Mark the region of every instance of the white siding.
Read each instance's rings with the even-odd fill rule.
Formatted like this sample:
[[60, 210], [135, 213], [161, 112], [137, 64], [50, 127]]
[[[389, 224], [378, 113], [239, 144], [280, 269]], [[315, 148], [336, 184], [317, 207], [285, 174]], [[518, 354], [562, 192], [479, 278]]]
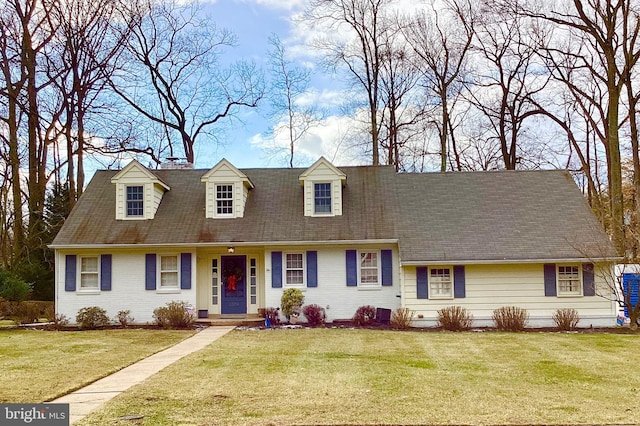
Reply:
[[[530, 315], [530, 326], [553, 326], [552, 315], [558, 308], [575, 308], [582, 318], [579, 326], [615, 326], [615, 306], [608, 300], [599, 296], [561, 297], [544, 296], [544, 275], [543, 264], [521, 264], [517, 265], [465, 265], [466, 298], [440, 300], [418, 299], [416, 292], [416, 267], [403, 267], [403, 304], [425, 318], [416, 321], [416, 325], [434, 325], [438, 309], [455, 305], [465, 307], [474, 317], [476, 326], [492, 325], [492, 310], [505, 306], [516, 306], [526, 309]], [[595, 274], [596, 288], [599, 294], [607, 292], [602, 275], [608, 270], [601, 266], [596, 268]]]
[[[400, 272], [398, 266], [398, 254], [396, 248], [389, 246], [367, 246], [366, 250], [392, 249], [393, 279], [393, 285], [368, 289], [346, 286], [346, 249], [366, 249], [362, 247], [342, 247], [338, 248], [316, 247], [309, 246], [294, 249], [297, 251], [316, 250], [317, 254], [318, 287], [302, 289], [305, 297], [304, 304], [317, 304], [325, 309], [328, 321], [348, 319], [352, 318], [359, 306], [370, 305], [381, 308], [395, 309], [400, 306], [400, 298], [398, 297], [400, 289]], [[272, 288], [271, 251], [267, 251], [265, 255], [265, 307], [280, 307], [280, 301], [283, 290], [287, 288]], [[288, 248], [284, 248], [272, 251], [281, 251], [286, 252]]]
[[[65, 291], [65, 253], [56, 252], [56, 312], [66, 315], [73, 324], [78, 310], [84, 307], [98, 306], [106, 310], [109, 317], [114, 318], [119, 310], [130, 310], [135, 323], [153, 323], [153, 310], [172, 301], [184, 301], [196, 307], [196, 284], [197, 280], [196, 259], [195, 253], [192, 254], [192, 288], [188, 290], [180, 290], [174, 293], [164, 293], [154, 290], [145, 290], [145, 252], [132, 252], [112, 253], [112, 291], [102, 291], [97, 294], [86, 294], [76, 291]], [[68, 253], [80, 256], [84, 254], [98, 255], [110, 253], [93, 251]]]

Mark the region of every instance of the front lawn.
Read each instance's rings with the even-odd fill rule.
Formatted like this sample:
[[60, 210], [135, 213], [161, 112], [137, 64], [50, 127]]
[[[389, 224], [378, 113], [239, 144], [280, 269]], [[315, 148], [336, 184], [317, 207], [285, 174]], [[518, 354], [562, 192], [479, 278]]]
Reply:
[[2, 375], [0, 382], [0, 403], [36, 403], [50, 400], [67, 393], [123, 368], [137, 361], [174, 344], [192, 335], [193, 331], [125, 329], [127, 330], [69, 331], [10, 330], [0, 331], [0, 371]]
[[86, 418], [80, 425], [109, 424], [126, 415], [143, 415], [143, 425], [208, 424], [236, 425], [255, 424], [533, 424], [635, 423], [640, 417], [640, 370], [635, 359], [640, 350], [640, 336], [625, 334], [497, 333], [404, 332], [342, 329], [302, 329], [295, 330], [234, 331], [203, 350], [186, 357], [118, 397]]

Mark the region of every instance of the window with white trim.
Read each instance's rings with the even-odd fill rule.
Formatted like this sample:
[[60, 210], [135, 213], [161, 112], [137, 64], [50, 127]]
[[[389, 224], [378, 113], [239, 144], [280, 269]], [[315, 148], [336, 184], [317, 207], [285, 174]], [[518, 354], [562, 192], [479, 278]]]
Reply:
[[582, 288], [581, 268], [577, 265], [557, 265], [557, 295], [580, 295]]
[[305, 283], [304, 278], [304, 253], [285, 253], [285, 282], [286, 286], [293, 287], [304, 287]]
[[314, 214], [331, 214], [331, 183], [314, 183]]
[[359, 266], [359, 271], [360, 285], [367, 286], [373, 286], [380, 285], [380, 271], [379, 252], [360, 252], [359, 257], [360, 261]]
[[217, 215], [233, 215], [233, 184], [217, 184], [215, 186], [216, 196], [215, 194], [216, 206], [216, 211]]
[[87, 256], [80, 258], [80, 290], [99, 290], [99, 256]]
[[177, 288], [179, 283], [178, 260], [178, 255], [160, 255], [160, 288]]
[[451, 270], [453, 268], [443, 267], [438, 267], [429, 269], [429, 298], [453, 298], [453, 283]]
[[127, 217], [142, 217], [144, 214], [144, 186], [126, 186], [126, 213]]

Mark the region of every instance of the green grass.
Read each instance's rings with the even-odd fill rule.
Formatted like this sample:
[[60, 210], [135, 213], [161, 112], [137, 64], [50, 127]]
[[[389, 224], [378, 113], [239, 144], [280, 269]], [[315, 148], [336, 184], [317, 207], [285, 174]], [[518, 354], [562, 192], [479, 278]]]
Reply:
[[234, 331], [203, 350], [184, 358], [143, 383], [129, 390], [86, 418], [81, 424], [110, 424], [120, 417], [135, 414], [144, 415], [143, 425], [348, 424], [538, 424], [632, 423], [640, 419], [640, 372], [634, 359], [640, 351], [640, 336], [611, 334], [402, 332], [340, 329], [304, 329], [298, 330]]
[[9, 330], [0, 332], [0, 403], [41, 402], [53, 399], [110, 374], [192, 335], [193, 331], [150, 330], [127, 329], [121, 330], [82, 331], [75, 332], [67, 331]]

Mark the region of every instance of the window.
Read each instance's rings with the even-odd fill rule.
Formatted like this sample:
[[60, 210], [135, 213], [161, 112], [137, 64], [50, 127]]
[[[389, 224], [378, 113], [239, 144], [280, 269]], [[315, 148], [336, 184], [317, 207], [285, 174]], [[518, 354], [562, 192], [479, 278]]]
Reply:
[[360, 283], [363, 285], [377, 285], [380, 283], [379, 276], [379, 264], [378, 257], [379, 257], [377, 252], [360, 252]]
[[233, 184], [226, 184], [224, 185], [216, 185], [216, 211], [218, 215], [233, 215]]
[[304, 258], [303, 253], [287, 253], [285, 257], [286, 286], [299, 287], [304, 286]]
[[329, 214], [332, 212], [331, 207], [331, 183], [314, 183], [314, 210], [315, 214]]
[[140, 217], [144, 215], [143, 202], [143, 192], [144, 194], [143, 186], [126, 186], [126, 212], [127, 216], [132, 217]]
[[578, 265], [558, 265], [557, 281], [558, 287], [558, 295], [579, 295], [581, 292], [581, 284], [580, 269]]
[[257, 258], [250, 258], [250, 291], [251, 299], [250, 304], [256, 304], [257, 302]]
[[92, 256], [90, 257], [81, 257], [80, 268], [80, 290], [99, 290], [99, 264], [97, 256]]
[[452, 276], [450, 268], [431, 268], [429, 278], [429, 296], [435, 298], [452, 298]]
[[178, 255], [166, 255], [164, 256], [160, 256], [160, 288], [174, 288], [178, 287]]
[[218, 303], [218, 260], [219, 259], [216, 258], [212, 259], [212, 305], [217, 305]]

